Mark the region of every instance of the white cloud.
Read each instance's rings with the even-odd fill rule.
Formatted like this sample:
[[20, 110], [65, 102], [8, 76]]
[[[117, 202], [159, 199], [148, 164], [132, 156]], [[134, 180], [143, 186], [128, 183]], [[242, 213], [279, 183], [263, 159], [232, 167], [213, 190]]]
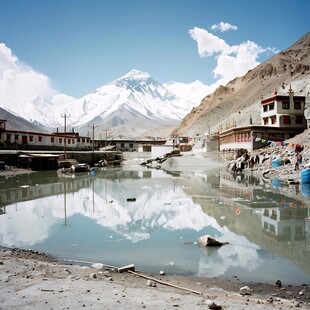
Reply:
[[28, 100], [37, 96], [42, 97], [50, 100], [57, 92], [51, 87], [49, 78], [43, 74], [37, 72], [28, 66], [20, 62], [16, 56], [12, 52], [5, 44], [1, 43], [0, 46], [0, 92], [6, 100], [10, 100], [12, 102], [20, 102], [20, 100]]
[[244, 75], [247, 71], [256, 67], [259, 63], [257, 60], [260, 54], [268, 52], [275, 52], [275, 50], [271, 48], [263, 48], [252, 41], [248, 41], [237, 45], [230, 46], [222, 39], [201, 28], [196, 27], [189, 30], [190, 36], [197, 42], [198, 52], [201, 57], [215, 57], [216, 62], [216, 66], [213, 71], [214, 77], [220, 79], [217, 81], [224, 85], [235, 77]]
[[0, 78], [6, 70], [11, 69], [16, 69], [16, 63], [18, 60], [16, 56], [12, 54], [12, 51], [8, 48], [7, 48], [5, 44], [1, 43], [0, 44]]
[[219, 24], [214, 24], [211, 26], [211, 30], [221, 30], [219, 31], [223, 32], [231, 30], [237, 30], [238, 28], [237, 26], [229, 24], [229, 23], [220, 22]]
[[[49, 114], [50, 119], [53, 119], [55, 126], [59, 124], [60, 114], [66, 111], [66, 104], [72, 102], [75, 98], [60, 93], [52, 87], [50, 79], [45, 75], [36, 71], [29, 66], [21, 62], [4, 43], [0, 43], [0, 107], [1, 107], [10, 112], [21, 116], [30, 121], [35, 120], [45, 125], [46, 119], [44, 115]], [[56, 109], [56, 103], [60, 106], [61, 111]], [[45, 112], [48, 109], [49, 113]]]
[[214, 54], [219, 53], [229, 48], [229, 45], [222, 39], [212, 34], [206, 30], [201, 28], [196, 27], [194, 28], [189, 30], [189, 33], [192, 38], [197, 42], [198, 46], [198, 52], [201, 57], [210, 56]]

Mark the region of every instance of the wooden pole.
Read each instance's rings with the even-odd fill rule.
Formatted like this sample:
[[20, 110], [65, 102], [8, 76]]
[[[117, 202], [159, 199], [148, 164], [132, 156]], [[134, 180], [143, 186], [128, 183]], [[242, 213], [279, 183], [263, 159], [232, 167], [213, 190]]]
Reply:
[[[154, 281], [163, 285], [169, 286], [175, 288], [183, 290], [200, 295], [202, 295], [202, 293], [201, 292], [186, 288], [169, 283], [152, 277], [147, 276], [141, 273], [136, 272], [129, 270], [127, 272], [140, 277], [150, 280]], [[94, 262], [84, 261], [74, 260], [64, 259], [65, 262], [72, 262], [86, 264], [97, 264]], [[106, 267], [118, 269], [118, 267], [104, 264], [102, 265]]]
[[127, 271], [127, 272], [141, 277], [146, 279], [154, 281], [161, 284], [166, 285], [171, 287], [176, 288], [187, 291], [200, 295], [202, 295], [202, 293], [198, 291], [193, 290], [179, 286], [166, 282], [160, 280], [155, 278], [144, 275], [140, 273], [134, 272], [130, 270]]

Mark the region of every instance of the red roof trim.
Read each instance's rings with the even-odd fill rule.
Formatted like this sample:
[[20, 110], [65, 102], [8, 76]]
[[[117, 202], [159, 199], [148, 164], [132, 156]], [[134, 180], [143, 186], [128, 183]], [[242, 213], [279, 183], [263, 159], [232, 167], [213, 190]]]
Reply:
[[[261, 104], [265, 104], [273, 101], [278, 101], [289, 100], [290, 97], [288, 96], [282, 96], [284, 95], [280, 96], [277, 95], [275, 96], [261, 100]], [[305, 100], [305, 96], [293, 96], [293, 100], [295, 101], [298, 100], [302, 101]]]

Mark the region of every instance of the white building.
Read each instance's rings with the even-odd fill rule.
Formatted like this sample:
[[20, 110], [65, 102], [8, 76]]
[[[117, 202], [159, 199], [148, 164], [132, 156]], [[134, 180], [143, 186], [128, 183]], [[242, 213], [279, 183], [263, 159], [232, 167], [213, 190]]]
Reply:
[[261, 99], [261, 125], [253, 125], [250, 119], [250, 123], [248, 126], [238, 127], [233, 127], [220, 132], [219, 136], [220, 144], [220, 151], [231, 150], [246, 149], [250, 151], [266, 146], [269, 141], [283, 141], [303, 132], [307, 127], [307, 122], [304, 113], [306, 96], [295, 96], [293, 91], [290, 87], [288, 95], [278, 95], [276, 91], [275, 91], [273, 96], [265, 99]]
[[294, 93], [290, 86], [288, 96], [282, 95], [277, 95], [277, 92], [275, 91], [273, 96], [266, 99], [262, 99], [261, 102], [262, 109], [261, 114], [262, 125], [275, 127], [288, 128], [292, 127], [297, 128], [306, 128], [306, 120], [304, 116], [305, 102], [305, 96], [294, 96]]

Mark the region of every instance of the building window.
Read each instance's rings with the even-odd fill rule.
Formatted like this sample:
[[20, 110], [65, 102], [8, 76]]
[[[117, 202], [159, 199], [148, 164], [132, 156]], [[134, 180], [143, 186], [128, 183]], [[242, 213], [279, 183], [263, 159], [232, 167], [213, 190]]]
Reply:
[[15, 136], [15, 141], [18, 141], [19, 137], [19, 135], [17, 133]]
[[51, 143], [54, 143], [54, 137], [51, 137]]
[[264, 105], [263, 108], [263, 112], [267, 112], [268, 110], [268, 105]]
[[298, 226], [300, 227], [295, 227], [295, 235], [302, 235], [303, 234], [303, 230], [302, 227]]
[[133, 143], [129, 143], [129, 148], [133, 148], [134, 144], [133, 146]]
[[301, 102], [294, 102], [294, 109], [296, 110], [300, 110], [301, 108]]
[[77, 138], [77, 142], [80, 143], [80, 138]]
[[59, 142], [61, 145], [62, 141], [62, 138], [59, 138]]
[[274, 102], [273, 102], [269, 104], [269, 110], [274, 110]]
[[301, 115], [297, 115], [296, 118], [296, 124], [303, 124], [303, 116]]
[[289, 101], [283, 101], [282, 104], [282, 109], [290, 109], [290, 105]]
[[71, 139], [68, 139], [68, 144], [71, 144]]
[[39, 136], [38, 138], [38, 142], [42, 142], [42, 136]]
[[125, 147], [124, 146], [124, 143], [121, 143], [121, 148]]
[[291, 124], [291, 121], [290, 116], [286, 115], [284, 116], [283, 117], [283, 124], [287, 124], [285, 125]]
[[33, 136], [29, 136], [29, 141], [32, 142], [33, 142]]
[[7, 140], [9, 142], [10, 142], [11, 136], [11, 134], [6, 134]]
[[85, 143], [85, 138], [82, 138], [82, 143]]
[[272, 116], [270, 117], [271, 121], [271, 125], [272, 123], [273, 125], [276, 124], [276, 116]]
[[266, 117], [264, 118], [263, 119], [264, 125], [268, 125], [268, 118]]

